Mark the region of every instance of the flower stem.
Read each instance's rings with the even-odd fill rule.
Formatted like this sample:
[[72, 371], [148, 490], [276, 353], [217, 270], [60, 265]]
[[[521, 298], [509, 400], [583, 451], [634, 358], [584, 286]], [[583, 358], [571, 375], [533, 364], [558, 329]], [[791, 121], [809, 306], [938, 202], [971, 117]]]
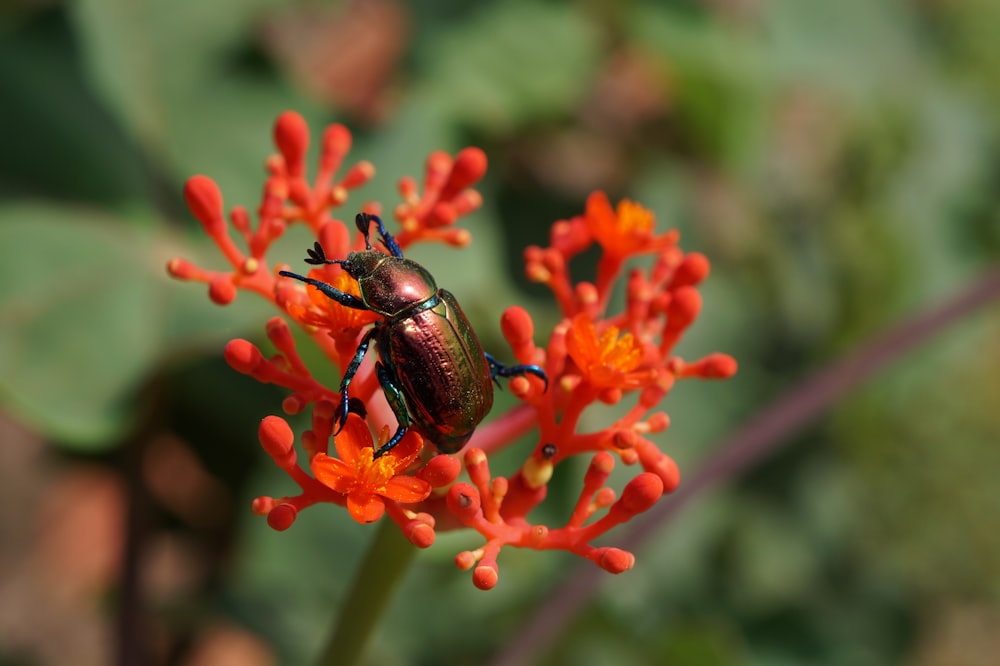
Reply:
[[379, 525], [351, 589], [345, 600], [330, 639], [316, 663], [322, 666], [351, 666], [359, 661], [375, 627], [393, 597], [396, 588], [413, 560], [416, 550], [403, 536], [396, 524], [385, 517]]

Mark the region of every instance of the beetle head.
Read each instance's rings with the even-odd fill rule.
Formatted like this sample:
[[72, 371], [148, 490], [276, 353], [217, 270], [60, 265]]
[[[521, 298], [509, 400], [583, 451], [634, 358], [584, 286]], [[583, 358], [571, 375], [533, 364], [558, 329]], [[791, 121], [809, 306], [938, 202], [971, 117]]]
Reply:
[[336, 261], [353, 279], [359, 280], [372, 274], [380, 263], [388, 256], [376, 250], [368, 249], [363, 251], [355, 251], [350, 253], [346, 259]]

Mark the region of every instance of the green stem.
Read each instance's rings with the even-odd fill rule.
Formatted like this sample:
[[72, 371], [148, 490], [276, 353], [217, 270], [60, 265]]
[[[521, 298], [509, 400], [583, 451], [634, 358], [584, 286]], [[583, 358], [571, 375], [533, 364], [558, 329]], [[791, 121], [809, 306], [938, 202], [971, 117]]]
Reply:
[[375, 627], [393, 597], [397, 585], [403, 577], [414, 557], [416, 548], [407, 541], [393, 521], [384, 516], [378, 527], [376, 533], [339, 615], [332, 635], [316, 663], [322, 666], [351, 666], [359, 661]]

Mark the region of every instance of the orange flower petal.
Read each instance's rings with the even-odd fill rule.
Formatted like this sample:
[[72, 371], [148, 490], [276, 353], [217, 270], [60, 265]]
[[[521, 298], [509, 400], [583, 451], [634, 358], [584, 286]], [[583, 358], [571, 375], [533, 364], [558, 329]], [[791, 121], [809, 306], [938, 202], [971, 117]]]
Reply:
[[399, 443], [392, 450], [386, 454], [386, 457], [390, 457], [394, 460], [393, 465], [396, 470], [402, 471], [408, 468], [419, 456], [423, 447], [423, 438], [413, 430], [409, 430]]
[[431, 487], [429, 483], [421, 479], [408, 476], [396, 476], [387, 482], [379, 494], [389, 499], [405, 503], [412, 503], [421, 501], [427, 498], [431, 491]]
[[385, 510], [384, 500], [377, 495], [365, 493], [353, 493], [348, 495], [347, 500], [347, 507], [350, 514], [358, 523], [370, 523], [378, 520], [383, 514]]
[[588, 381], [596, 387], [611, 388], [636, 388], [651, 377], [650, 372], [635, 372], [642, 362], [643, 351], [632, 334], [627, 332], [619, 337], [617, 327], [608, 327], [598, 339], [595, 325], [586, 315], [580, 314], [574, 318], [566, 341], [568, 353]]
[[363, 454], [362, 449], [366, 448], [373, 449], [374, 443], [369, 429], [365, 420], [355, 413], [350, 413], [343, 428], [334, 438], [335, 447], [339, 457], [350, 466], [356, 467], [362, 455], [366, 455], [370, 458], [374, 451]]
[[357, 482], [356, 469], [339, 459], [331, 457], [323, 453], [316, 453], [311, 462], [311, 467], [314, 477], [322, 483], [335, 491], [346, 494], [354, 488]]

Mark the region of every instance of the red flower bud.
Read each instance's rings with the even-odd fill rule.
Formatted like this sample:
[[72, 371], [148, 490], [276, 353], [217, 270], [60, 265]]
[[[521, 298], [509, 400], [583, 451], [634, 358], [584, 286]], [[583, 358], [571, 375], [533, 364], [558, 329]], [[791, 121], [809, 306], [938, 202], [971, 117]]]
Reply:
[[710, 265], [709, 261], [705, 255], [695, 252], [686, 255], [677, 267], [670, 283], [667, 289], [676, 289], [682, 286], [686, 286], [697, 285], [706, 279], [710, 271]]
[[491, 566], [482, 564], [477, 566], [473, 574], [473, 582], [476, 587], [481, 590], [490, 590], [498, 583], [498, 570], [495, 564]]
[[663, 482], [659, 476], [652, 473], [644, 472], [637, 476], [624, 487], [619, 503], [621, 508], [631, 515], [641, 513], [652, 507], [662, 496], [664, 488]]
[[293, 178], [302, 178], [305, 168], [304, 159], [309, 143], [309, 129], [303, 117], [294, 111], [286, 111], [279, 116], [275, 123], [273, 131], [274, 142], [284, 158], [288, 173]]
[[697, 318], [702, 306], [702, 299], [696, 288], [685, 286], [675, 290], [667, 308], [668, 328], [674, 331], [685, 329]]
[[238, 293], [229, 274], [219, 274], [212, 278], [209, 284], [209, 296], [212, 301], [219, 305], [226, 305], [232, 302]]
[[633, 554], [617, 548], [605, 548], [600, 550], [600, 556], [594, 561], [603, 569], [611, 573], [618, 574], [628, 570], [634, 566], [635, 558]]
[[485, 152], [475, 147], [467, 147], [458, 153], [447, 182], [442, 192], [442, 198], [448, 199], [462, 190], [475, 184], [483, 177], [487, 169], [488, 161]]
[[472, 521], [480, 512], [481, 508], [480, 496], [476, 488], [467, 483], [457, 483], [450, 488], [446, 499], [447, 505], [450, 511], [457, 517], [464, 522]]
[[433, 487], [438, 488], [446, 486], [454, 481], [461, 472], [461, 463], [456, 457], [448, 455], [438, 455], [430, 459], [428, 463], [415, 474], [416, 477], [425, 480]]
[[266, 417], [261, 421], [258, 431], [258, 438], [263, 448], [275, 461], [281, 467], [286, 467], [295, 461], [294, 440], [294, 434], [288, 424], [282, 417], [272, 415]]
[[432, 526], [419, 520], [412, 520], [401, 527], [405, 538], [418, 548], [427, 548], [434, 544], [435, 538], [435, 532]]
[[297, 510], [292, 504], [284, 503], [276, 506], [268, 513], [267, 518], [268, 525], [273, 529], [277, 531], [285, 531], [290, 527], [297, 517]]
[[199, 220], [210, 237], [217, 237], [225, 234], [226, 224], [223, 214], [223, 202], [221, 192], [215, 181], [205, 175], [195, 175], [188, 179], [184, 188], [184, 197], [190, 211]]
[[250, 375], [254, 373], [264, 360], [263, 356], [257, 347], [248, 341], [241, 339], [235, 339], [227, 343], [224, 352], [225, 359], [232, 368], [241, 373]]
[[348, 128], [342, 124], [336, 123], [328, 126], [324, 131], [322, 142], [322, 152], [325, 158], [332, 157], [338, 161], [342, 159], [350, 150], [352, 142], [352, 136]]

